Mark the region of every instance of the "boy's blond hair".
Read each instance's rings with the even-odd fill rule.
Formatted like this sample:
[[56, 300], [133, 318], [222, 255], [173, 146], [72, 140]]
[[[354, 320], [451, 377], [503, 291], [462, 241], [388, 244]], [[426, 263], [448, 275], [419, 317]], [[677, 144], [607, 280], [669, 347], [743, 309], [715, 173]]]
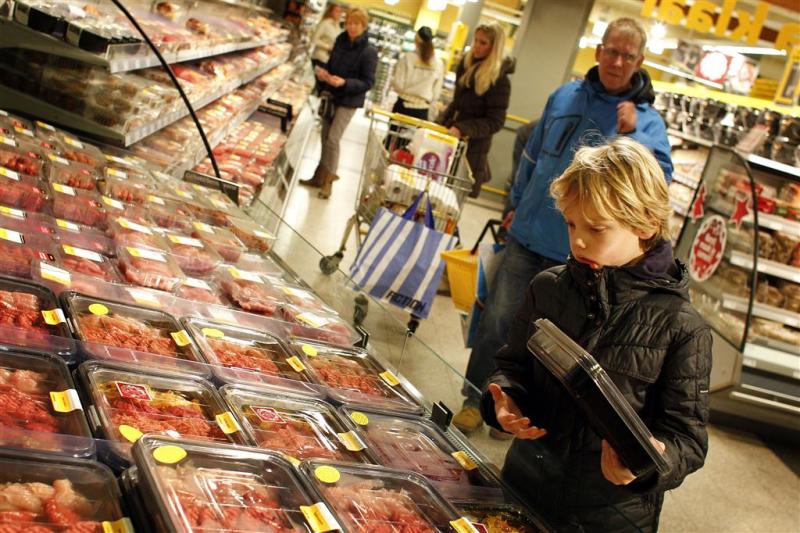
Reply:
[[662, 169], [649, 149], [626, 137], [618, 137], [606, 145], [582, 148], [577, 151], [572, 162], [562, 175], [551, 184], [550, 191], [562, 213], [577, 201], [587, 221], [586, 206], [593, 206], [601, 218], [614, 220], [636, 231], [655, 232], [653, 237], [642, 241], [642, 247], [647, 250], [660, 240], [669, 238], [669, 221], [672, 211], [669, 201], [668, 189]]

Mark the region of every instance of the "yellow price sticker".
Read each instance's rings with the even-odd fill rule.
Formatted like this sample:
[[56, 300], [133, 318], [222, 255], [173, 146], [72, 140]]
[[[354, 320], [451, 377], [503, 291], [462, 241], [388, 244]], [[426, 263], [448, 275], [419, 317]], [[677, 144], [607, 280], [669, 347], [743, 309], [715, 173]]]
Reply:
[[187, 453], [185, 449], [179, 446], [173, 445], [162, 445], [153, 450], [152, 455], [159, 462], [165, 464], [175, 464], [187, 457]]
[[450, 521], [450, 524], [457, 533], [478, 533], [478, 531], [472, 523], [471, 521], [464, 517], [463, 517], [456, 520]]
[[102, 202], [109, 206], [119, 210], [123, 210], [125, 207], [123, 203], [117, 200], [111, 198], [107, 196], [102, 196], [101, 201], [102, 199]]
[[75, 190], [71, 187], [62, 184], [56, 183], [52, 185], [52, 186], [55, 191], [71, 196], [76, 196]]
[[63, 311], [58, 308], [50, 310], [42, 310], [41, 313], [46, 324], [51, 325], [55, 325], [67, 322], [66, 321]]
[[301, 463], [301, 461], [293, 456], [289, 455], [284, 455], [285, 458], [295, 467], [299, 467]]
[[58, 163], [64, 166], [68, 166], [70, 165], [69, 161], [63, 158], [51, 153], [52, 154], [48, 154], [48, 158], [53, 162]]
[[120, 519], [115, 521], [106, 521], [102, 522], [103, 533], [134, 533], [134, 529], [131, 521], [128, 517], [124, 517]]
[[306, 368], [297, 356], [293, 356], [286, 359], [287, 364], [291, 365], [291, 368], [297, 372], [305, 372]]
[[35, 123], [39, 128], [54, 132], [56, 131], [56, 128], [49, 124], [37, 120]]
[[18, 244], [22, 244], [24, 241], [22, 234], [15, 231], [4, 229], [6, 228], [0, 228], [0, 239], [6, 240]]
[[121, 171], [111, 168], [107, 168], [106, 170], [108, 175], [119, 178], [123, 179], [127, 179], [128, 176], [126, 172]]
[[241, 430], [241, 428], [237, 420], [233, 416], [230, 412], [225, 412], [219, 414], [215, 416], [218, 425], [222, 430], [225, 434], [230, 434], [235, 433]]
[[75, 389], [68, 389], [63, 391], [51, 391], [50, 396], [53, 407], [56, 412], [63, 413], [67, 413], [76, 410], [82, 409], [81, 402]]
[[451, 453], [451, 455], [465, 470], [470, 471], [474, 470], [479, 467], [466, 452], [460, 450]]
[[216, 328], [202, 328], [201, 331], [206, 337], [215, 338], [224, 338], [224, 332]]
[[305, 324], [313, 328], [320, 328], [324, 326], [330, 322], [327, 318], [308, 312], [303, 312], [296, 315], [296, 319]]
[[320, 502], [309, 506], [300, 506], [301, 511], [313, 533], [323, 533], [335, 530], [340, 530], [341, 526], [337, 522], [335, 518], [328, 508], [324, 503]]
[[301, 349], [307, 356], [312, 357], [316, 357], [318, 354], [318, 350], [314, 347], [308, 344], [302, 344]]
[[18, 218], [26, 218], [26, 213], [22, 210], [16, 209], [9, 207], [4, 206], [0, 206], [0, 213], [8, 216], [12, 216]]
[[339, 433], [337, 435], [340, 441], [345, 447], [347, 450], [356, 452], [361, 451], [365, 449], [364, 445], [353, 431], [347, 431], [349, 432]]
[[66, 136], [64, 136], [64, 142], [76, 148], [80, 149], [84, 149], [84, 145], [79, 141], [76, 139]]
[[0, 175], [4, 176], [10, 179], [12, 179], [16, 181], [19, 181], [19, 174], [16, 172], [12, 170], [8, 169], [4, 167], [0, 167]]
[[351, 420], [357, 424], [361, 426], [365, 426], [369, 424], [369, 419], [366, 414], [358, 411], [353, 411], [350, 415]]
[[325, 483], [332, 484], [338, 482], [341, 476], [339, 470], [334, 467], [326, 465], [322, 465], [324, 466], [319, 466], [314, 470], [314, 474], [317, 479]]
[[153, 195], [148, 195], [147, 199], [148, 201], [149, 202], [164, 206], [166, 204], [165, 200], [160, 197]]
[[379, 374], [382, 379], [390, 386], [394, 387], [400, 384], [398, 379], [391, 371], [387, 370]]
[[141, 431], [134, 427], [127, 425], [120, 425], [118, 429], [121, 435], [127, 440], [132, 443], [136, 442], [144, 435]]
[[25, 128], [19, 127], [14, 127], [15, 131], [20, 134], [25, 135], [29, 137], [34, 137], [34, 133], [31, 131]]
[[53, 281], [68, 287], [71, 285], [71, 277], [69, 272], [54, 266], [49, 263], [41, 262], [40, 265], [40, 274], [43, 279]]
[[196, 221], [192, 223], [194, 224], [193, 225], [197, 230], [202, 231], [206, 233], [212, 234], [215, 232], [214, 231], [213, 227], [208, 224], [202, 222]]
[[61, 219], [56, 219], [56, 224], [60, 227], [72, 231], [76, 231], [76, 232], [80, 231], [80, 227], [78, 224]]
[[187, 345], [191, 344], [191, 340], [188, 334], [185, 330], [178, 330], [180, 331], [171, 332], [171, 335], [174, 341], [178, 346], [183, 347], [187, 346]]
[[95, 315], [102, 316], [109, 314], [109, 309], [105, 305], [98, 303], [93, 304], [89, 305], [88, 309], [91, 313]]
[[16, 147], [16, 142], [12, 139], [4, 136], [0, 136], [0, 143], [5, 144], [9, 146]]

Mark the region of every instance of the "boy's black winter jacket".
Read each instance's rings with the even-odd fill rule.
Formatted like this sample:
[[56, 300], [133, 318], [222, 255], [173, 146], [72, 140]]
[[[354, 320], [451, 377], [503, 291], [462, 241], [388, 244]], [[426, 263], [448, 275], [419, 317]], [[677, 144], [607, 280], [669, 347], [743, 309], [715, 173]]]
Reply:
[[[552, 268], [535, 277], [510, 329], [508, 344], [496, 354], [497, 370], [487, 383], [498, 383], [537, 427], [546, 428], [549, 434], [536, 441], [515, 440], [507, 456], [502, 476], [534, 507], [558, 525], [570, 524], [597, 531], [629, 530], [636, 526], [655, 530], [664, 491], [679, 486], [685, 477], [703, 465], [707, 450], [708, 395], [712, 340], [708, 326], [692, 307], [688, 295], [688, 277], [685, 267], [673, 259], [671, 245], [662, 241], [634, 266], [594, 270], [570, 257], [566, 265]], [[533, 321], [546, 317], [595, 357], [658, 440], [664, 441], [671, 470], [665, 475], [654, 474], [625, 486], [614, 486], [603, 477], [600, 465], [601, 442], [564, 388], [527, 349], [526, 343], [533, 331]], [[484, 394], [482, 408], [483, 419], [498, 429], [491, 395]]]

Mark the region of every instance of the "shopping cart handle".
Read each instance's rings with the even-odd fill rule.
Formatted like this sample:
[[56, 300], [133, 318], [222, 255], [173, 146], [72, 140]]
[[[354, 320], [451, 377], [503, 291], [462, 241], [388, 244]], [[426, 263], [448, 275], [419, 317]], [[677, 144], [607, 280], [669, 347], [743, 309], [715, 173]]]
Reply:
[[449, 135], [449, 129], [439, 124], [425, 120], [398, 113], [394, 113], [377, 107], [374, 107], [369, 111], [377, 115], [386, 117], [393, 121], [417, 127], [422, 127], [445, 135]]

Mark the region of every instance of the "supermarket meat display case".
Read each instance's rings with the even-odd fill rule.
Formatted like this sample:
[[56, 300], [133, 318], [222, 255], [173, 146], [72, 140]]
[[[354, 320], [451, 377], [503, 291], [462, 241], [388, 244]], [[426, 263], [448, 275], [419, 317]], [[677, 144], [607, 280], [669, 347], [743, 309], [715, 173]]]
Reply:
[[[406, 317], [370, 298], [366, 315], [351, 281], [342, 271], [322, 276], [317, 267], [323, 255], [282, 219], [286, 201], [298, 178], [294, 172], [314, 125], [308, 60], [285, 41], [288, 33], [260, 9], [231, 0], [207, 2], [126, 2], [177, 74], [208, 137], [221, 174], [217, 179], [194, 125], [155, 60], [109, 1], [80, 5], [61, 0], [3, 3], [0, 31], [0, 262], [4, 276], [0, 282], [0, 462], [7, 462], [0, 488], [34, 506], [7, 504], [2, 519], [33, 531], [189, 531], [206, 528], [256, 530], [368, 531], [408, 519], [420, 530], [464, 533], [550, 530], [539, 510], [526, 507], [499, 478], [507, 446], [481, 433], [469, 440], [449, 424], [448, 414], [459, 408], [465, 377], [406, 328]], [[362, 499], [380, 510], [364, 522], [346, 502], [349, 489], [368, 488]]]
[[693, 304], [713, 328], [714, 344], [711, 390], [712, 409], [742, 423], [794, 430], [800, 425], [800, 181], [792, 166], [781, 172], [751, 163], [753, 156], [739, 153], [729, 148], [712, 146], [676, 246], [676, 255], [687, 264], [690, 275], [690, 293]]

